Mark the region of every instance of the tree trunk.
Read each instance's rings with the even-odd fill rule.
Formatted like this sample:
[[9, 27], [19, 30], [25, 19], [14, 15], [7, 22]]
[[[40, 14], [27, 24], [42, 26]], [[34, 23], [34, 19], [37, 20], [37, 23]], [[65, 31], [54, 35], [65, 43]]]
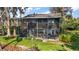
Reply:
[[8, 22], [7, 31], [7, 36], [10, 36], [10, 24], [9, 17], [7, 17], [7, 24]]
[[7, 28], [6, 26], [7, 30], [7, 36], [10, 36], [10, 20], [8, 11], [7, 7], [5, 7], [5, 11], [7, 20], [6, 19], [7, 23]]
[[14, 28], [13, 35], [14, 36], [16, 36], [16, 28]]
[[14, 19], [14, 25], [13, 36], [16, 36], [16, 22], [15, 24], [16, 21]]

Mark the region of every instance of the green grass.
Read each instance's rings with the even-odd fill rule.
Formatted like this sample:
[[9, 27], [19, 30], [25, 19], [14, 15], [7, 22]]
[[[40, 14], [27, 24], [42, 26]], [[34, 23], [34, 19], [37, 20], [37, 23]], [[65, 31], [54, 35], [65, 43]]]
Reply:
[[[64, 48], [59, 44], [52, 43], [48, 42], [42, 42], [42, 40], [36, 39], [30, 40], [32, 39], [25, 39], [27, 38], [23, 39], [22, 41], [18, 42], [17, 46], [18, 45], [22, 45], [25, 46], [29, 48], [32, 48], [34, 46], [38, 47], [38, 49], [40, 49], [42, 51], [53, 51], [64, 50]], [[0, 37], [0, 42], [2, 42], [6, 44], [14, 40], [15, 40], [15, 38], [13, 39], [6, 40], [2, 38], [4, 37]], [[12, 45], [16, 44], [16, 40], [15, 42], [11, 43]]]
[[64, 50], [62, 46], [58, 44], [54, 44], [47, 42], [46, 43], [39, 40], [35, 40], [31, 41], [31, 40], [26, 39], [20, 42], [19, 43], [19, 44], [24, 45], [30, 48], [33, 46], [34, 46], [34, 43], [38, 48], [39, 49], [43, 51], [47, 51], [58, 50]]
[[[6, 44], [10, 42], [11, 42], [17, 38], [8, 39], [6, 39], [8, 40], [4, 39], [4, 36], [0, 36], [0, 43]], [[10, 44], [12, 45], [17, 44], [15, 43], [17, 42], [13, 42], [13, 43]]]

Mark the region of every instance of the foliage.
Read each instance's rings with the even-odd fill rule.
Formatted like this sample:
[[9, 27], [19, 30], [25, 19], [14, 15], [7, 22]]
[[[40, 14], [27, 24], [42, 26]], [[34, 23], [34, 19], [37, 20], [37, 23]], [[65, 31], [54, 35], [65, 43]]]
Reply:
[[71, 38], [72, 40], [72, 42], [78, 42], [79, 40], [79, 33], [74, 33], [76, 34], [73, 34]]
[[[71, 38], [70, 38], [71, 41], [70, 44], [66, 44], [67, 47], [69, 47], [70, 49], [72, 49], [72, 50], [77, 50], [78, 51], [79, 50], [79, 31], [71, 31], [70, 33], [67, 34], [70, 34]], [[71, 33], [71, 34], [70, 33]], [[66, 35], [66, 34], [65, 34]]]
[[62, 20], [62, 22], [60, 26], [62, 30], [62, 31], [69, 30], [79, 30], [79, 19], [75, 19], [69, 18], [71, 19], [65, 18]]
[[13, 36], [9, 36], [11, 37], [7, 36], [5, 36], [2, 38], [6, 40], [13, 39], [15, 37]]
[[75, 31], [77, 30], [73, 31], [65, 31], [65, 33], [60, 35], [59, 36], [60, 40], [64, 42], [68, 42], [66, 43], [71, 42], [78, 42], [79, 40], [79, 31]]
[[72, 11], [71, 7], [53, 7], [49, 9], [51, 13], [61, 13], [61, 16], [66, 16], [67, 18], [71, 18], [72, 16]]
[[18, 36], [16, 38], [17, 43], [18, 42], [22, 41], [22, 38]]
[[67, 34], [61, 34], [59, 37], [61, 41], [66, 42], [66, 43], [71, 42], [71, 35]]

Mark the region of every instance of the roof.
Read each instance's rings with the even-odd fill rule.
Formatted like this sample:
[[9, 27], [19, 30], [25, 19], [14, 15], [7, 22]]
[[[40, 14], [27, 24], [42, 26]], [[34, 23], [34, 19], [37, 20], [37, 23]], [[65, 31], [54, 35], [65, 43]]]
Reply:
[[60, 18], [61, 16], [61, 14], [59, 13], [55, 14], [34, 14], [28, 15], [24, 17], [23, 18], [23, 19], [34, 18]]

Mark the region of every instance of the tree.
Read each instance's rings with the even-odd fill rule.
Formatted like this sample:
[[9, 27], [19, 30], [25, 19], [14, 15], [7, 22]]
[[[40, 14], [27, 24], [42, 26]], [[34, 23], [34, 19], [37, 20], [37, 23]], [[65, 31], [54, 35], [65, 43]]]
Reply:
[[[23, 17], [22, 16], [23, 13], [24, 15], [24, 11], [27, 7], [24, 8], [20, 7], [11, 7], [11, 12], [13, 16], [14, 22], [14, 26], [16, 26], [16, 16], [19, 14], [17, 13], [19, 10], [20, 17], [19, 18]], [[14, 31], [13, 32], [15, 37], [16, 35], [16, 27], [14, 27]], [[18, 20], [18, 22], [19, 22], [19, 21]], [[18, 31], [19, 31], [19, 30], [18, 29]]]
[[[7, 34], [7, 36], [10, 36], [10, 8], [8, 7], [0, 7], [1, 17], [3, 20], [2, 21], [3, 25], [1, 26], [4, 26], [4, 21], [6, 21]], [[3, 19], [4, 17], [5, 19], [6, 20]]]
[[65, 30], [79, 30], [79, 19], [70, 18], [72, 19], [68, 18], [64, 18], [67, 20], [65, 20], [61, 23], [61, 27], [63, 31], [62, 30], [63, 33], [67, 31]]
[[[7, 36], [8, 36], [12, 35], [10, 33], [10, 26], [11, 28], [10, 24], [11, 26], [10, 20], [11, 22], [10, 18], [11, 12], [13, 16], [13, 17], [14, 21], [13, 19], [14, 23], [14, 29], [13, 32], [15, 37], [16, 35], [16, 27], [15, 29], [16, 23], [16, 16], [19, 14], [17, 13], [19, 10], [20, 17], [19, 17], [20, 19], [23, 13], [24, 15], [24, 9], [25, 11], [27, 7], [24, 8], [20, 7], [0, 7], [0, 13], [2, 16], [1, 17], [6, 19], [6, 24], [7, 32]], [[3, 22], [3, 26], [4, 24], [4, 20], [2, 20]]]
[[18, 9], [17, 7], [11, 7], [11, 12], [13, 16], [13, 21], [14, 25], [13, 32], [13, 36], [16, 36], [16, 19], [15, 21]]
[[4, 18], [3, 20], [4, 16], [3, 18], [4, 12], [5, 12], [3, 7], [0, 7], [0, 19], [2, 26], [2, 35], [4, 35]]
[[7, 36], [10, 36], [10, 18], [9, 11], [9, 7], [4, 7], [5, 13], [6, 14], [5, 17], [6, 15], [7, 26], [6, 25], [7, 31]]
[[61, 32], [62, 32], [66, 29], [63, 27], [66, 27], [67, 23], [65, 20], [73, 19], [72, 18], [72, 8], [70, 7], [52, 7], [51, 9], [50, 7], [50, 12], [53, 13], [60, 13], [61, 14], [60, 27]]
[[[72, 16], [72, 11], [71, 7], [52, 7], [49, 9], [51, 13], [61, 13], [62, 18], [64, 16], [68, 17], [67, 16], [67, 15], [70, 16]], [[68, 13], [69, 13], [69, 14], [68, 15]]]

